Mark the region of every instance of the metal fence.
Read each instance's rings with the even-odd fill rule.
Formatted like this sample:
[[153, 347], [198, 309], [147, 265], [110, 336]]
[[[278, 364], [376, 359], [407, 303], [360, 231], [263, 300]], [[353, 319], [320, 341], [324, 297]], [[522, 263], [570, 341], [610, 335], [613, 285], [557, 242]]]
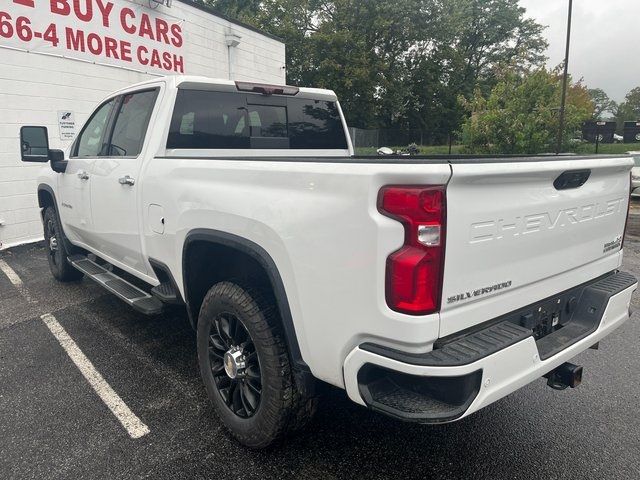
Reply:
[[349, 131], [354, 148], [359, 149], [376, 149], [382, 147], [405, 147], [414, 143], [419, 146], [448, 146], [457, 144], [457, 138], [452, 132], [446, 131], [427, 131], [416, 129], [362, 129], [350, 127]]
[[[442, 155], [466, 153], [462, 143], [462, 136], [460, 132], [451, 132], [447, 130], [433, 131], [414, 129], [364, 129], [349, 127], [349, 132], [352, 142], [357, 154], [364, 155], [376, 154], [376, 150], [381, 147], [389, 147], [396, 151], [407, 151], [407, 147], [411, 144], [416, 144], [421, 155]], [[640, 150], [640, 121], [625, 123], [625, 143], [621, 143], [622, 137], [614, 135], [615, 130], [608, 129], [605, 136], [604, 127], [607, 125], [595, 125], [592, 133], [583, 128], [582, 137], [578, 134], [568, 151], [580, 154], [618, 154], [625, 153], [630, 150]], [[551, 146], [548, 151], [552, 152], [555, 147]], [[627, 141], [635, 141], [635, 143], [627, 143]]]

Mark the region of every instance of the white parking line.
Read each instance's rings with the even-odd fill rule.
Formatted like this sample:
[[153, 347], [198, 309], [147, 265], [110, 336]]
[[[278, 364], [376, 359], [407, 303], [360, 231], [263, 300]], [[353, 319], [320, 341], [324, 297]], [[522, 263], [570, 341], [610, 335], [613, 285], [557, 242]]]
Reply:
[[29, 303], [33, 303], [33, 301], [21, 279], [15, 271], [2, 259], [0, 259], [0, 269], [8, 278], [13, 285], [17, 288], [20, 293]]
[[52, 314], [45, 314], [40, 317], [52, 333], [97, 394], [111, 411], [127, 431], [131, 438], [137, 439], [149, 433], [149, 429], [129, 408], [95, 368], [91, 362], [84, 354], [62, 326]]
[[0, 268], [14, 285], [19, 288], [23, 286], [23, 282], [14, 270], [2, 259], [0, 259]]

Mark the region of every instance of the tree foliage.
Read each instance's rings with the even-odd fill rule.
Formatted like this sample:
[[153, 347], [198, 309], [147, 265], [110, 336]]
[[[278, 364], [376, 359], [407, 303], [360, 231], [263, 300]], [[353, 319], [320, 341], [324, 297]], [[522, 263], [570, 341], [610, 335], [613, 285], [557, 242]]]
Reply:
[[362, 127], [417, 128], [438, 134], [458, 129], [465, 113], [458, 101], [459, 95], [471, 100], [477, 88], [488, 95], [497, 80], [499, 71], [508, 67], [520, 72], [543, 63], [546, 44], [541, 34], [544, 28], [527, 17], [516, 0], [332, 0], [202, 0], [229, 16], [238, 18], [282, 38], [287, 46], [287, 80], [290, 84], [331, 88], [338, 94], [350, 126]]
[[625, 121], [636, 121], [640, 120], [640, 87], [636, 87], [627, 94], [624, 101], [614, 106], [611, 110], [612, 116], [617, 123], [617, 129], [619, 133], [622, 133]]
[[633, 89], [626, 95], [624, 104], [626, 111], [630, 116], [634, 116], [636, 118], [631, 118], [630, 120], [640, 119], [640, 86]]
[[609, 97], [604, 90], [597, 88], [595, 89], [589, 89], [588, 92], [594, 105], [593, 120], [604, 119], [605, 114], [614, 114], [618, 109], [618, 104]]
[[[478, 89], [472, 101], [462, 99], [461, 103], [467, 108], [470, 114], [463, 127], [463, 142], [468, 153], [509, 154], [533, 154], [554, 151], [559, 127], [558, 107], [560, 103], [562, 84], [562, 77], [558, 71], [550, 71], [543, 68], [524, 76], [512, 70], [506, 72], [486, 98]], [[563, 147], [568, 148], [571, 140], [580, 129], [582, 122], [592, 117], [594, 107], [589, 92], [581, 82], [571, 83], [568, 89], [566, 112], [566, 126]]]

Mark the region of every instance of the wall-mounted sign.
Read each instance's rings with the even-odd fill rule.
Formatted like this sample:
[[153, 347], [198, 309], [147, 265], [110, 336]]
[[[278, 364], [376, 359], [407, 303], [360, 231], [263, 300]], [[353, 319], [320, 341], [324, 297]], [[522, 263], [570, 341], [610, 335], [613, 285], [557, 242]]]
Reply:
[[75, 139], [76, 130], [75, 117], [74, 112], [70, 111], [58, 111], [58, 122], [59, 128], [60, 140], [67, 141], [71, 141]]
[[185, 73], [185, 65], [182, 53], [184, 42], [183, 21], [167, 14], [126, 0], [3, 0], [0, 6], [0, 46], [7, 46], [33, 52], [54, 54], [96, 62], [128, 67], [146, 71], [158, 71], [176, 73]]

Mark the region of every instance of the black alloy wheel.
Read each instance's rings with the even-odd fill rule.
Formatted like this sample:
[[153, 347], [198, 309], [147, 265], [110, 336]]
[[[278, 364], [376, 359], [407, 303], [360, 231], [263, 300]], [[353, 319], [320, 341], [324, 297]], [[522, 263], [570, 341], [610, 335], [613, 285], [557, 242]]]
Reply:
[[59, 247], [58, 242], [54, 221], [54, 220], [50, 218], [46, 220], [45, 229], [45, 239], [48, 253], [50, 257], [50, 261], [55, 265], [59, 265], [59, 256], [58, 251]]
[[59, 281], [64, 282], [77, 281], [83, 278], [83, 274], [77, 270], [68, 262], [69, 253], [65, 247], [65, 243], [59, 219], [55, 210], [53, 207], [47, 207], [44, 212], [43, 217], [44, 236], [48, 262], [52, 275]]
[[253, 449], [262, 449], [283, 441], [287, 436], [301, 429], [313, 416], [317, 400], [310, 389], [303, 391], [298, 389], [275, 300], [270, 291], [227, 281], [222, 281], [210, 287], [203, 300], [199, 311], [197, 329], [197, 341], [198, 361], [203, 381], [209, 398], [219, 419], [232, 436], [244, 445]]
[[218, 315], [210, 325], [209, 338], [209, 360], [216, 387], [226, 406], [236, 415], [241, 418], [249, 418], [253, 416], [259, 407], [262, 394], [262, 378], [258, 356], [255, 346], [247, 330], [240, 320], [233, 313], [223, 312]]

